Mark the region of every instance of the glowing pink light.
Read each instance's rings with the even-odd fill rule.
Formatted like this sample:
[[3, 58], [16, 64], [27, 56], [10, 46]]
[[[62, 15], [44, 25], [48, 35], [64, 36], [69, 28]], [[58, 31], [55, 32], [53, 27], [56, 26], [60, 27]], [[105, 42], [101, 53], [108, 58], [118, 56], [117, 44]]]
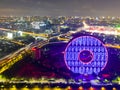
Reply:
[[[75, 73], [86, 74], [87, 72], [87, 74], [92, 74], [93, 72], [97, 74], [106, 67], [106, 65], [108, 61], [108, 53], [106, 48], [102, 42], [96, 38], [91, 36], [82, 36], [78, 37], [72, 40], [67, 46], [64, 53], [64, 57], [65, 63], [68, 68], [69, 69]], [[89, 51], [91, 55], [90, 55], [92, 59], [88, 62], [84, 63], [79, 56], [82, 53], [80, 52], [86, 51], [88, 50]], [[83, 58], [83, 59], [87, 60], [89, 58], [87, 57]], [[88, 72], [88, 71], [92, 71], [89, 73]]]

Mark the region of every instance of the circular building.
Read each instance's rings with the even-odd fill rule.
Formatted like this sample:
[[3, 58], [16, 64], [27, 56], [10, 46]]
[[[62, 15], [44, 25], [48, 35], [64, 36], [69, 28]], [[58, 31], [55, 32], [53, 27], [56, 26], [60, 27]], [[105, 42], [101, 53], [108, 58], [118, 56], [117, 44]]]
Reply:
[[107, 63], [108, 59], [108, 53], [106, 48], [102, 42], [96, 38], [91, 36], [81, 36], [79, 37], [78, 37], [72, 40], [67, 46], [65, 50], [64, 57], [65, 62], [67, 67], [74, 73], [77, 73], [85, 75], [89, 75], [95, 73], [93, 74], [97, 74], [104, 69]]

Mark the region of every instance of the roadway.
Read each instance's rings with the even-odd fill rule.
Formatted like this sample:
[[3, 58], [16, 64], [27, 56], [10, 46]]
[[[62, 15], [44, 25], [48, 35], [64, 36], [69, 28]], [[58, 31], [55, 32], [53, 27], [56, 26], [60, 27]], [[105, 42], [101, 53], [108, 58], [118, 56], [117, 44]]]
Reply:
[[30, 53], [29, 49], [30, 45], [28, 45], [20, 49], [15, 52], [8, 55], [1, 59], [3, 60], [0, 60], [0, 73], [4, 72], [6, 70], [16, 63], [18, 61], [23, 59], [25, 55], [31, 54]]
[[[38, 36], [46, 38], [48, 38], [48, 34], [44, 33], [39, 33], [39, 34], [31, 32], [28, 32], [22, 31], [23, 34], [26, 34], [34, 36]], [[14, 30], [10, 29], [0, 28], [1, 31], [14, 32], [18, 32], [18, 30]]]

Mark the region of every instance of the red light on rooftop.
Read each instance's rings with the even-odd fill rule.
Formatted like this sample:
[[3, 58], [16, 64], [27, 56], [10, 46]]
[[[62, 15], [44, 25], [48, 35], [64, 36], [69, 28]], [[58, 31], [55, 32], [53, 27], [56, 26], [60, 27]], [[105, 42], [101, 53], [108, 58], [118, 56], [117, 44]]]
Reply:
[[102, 74], [102, 76], [106, 78], [111, 76], [108, 74]]
[[35, 51], [37, 49], [34, 47], [30, 50]]

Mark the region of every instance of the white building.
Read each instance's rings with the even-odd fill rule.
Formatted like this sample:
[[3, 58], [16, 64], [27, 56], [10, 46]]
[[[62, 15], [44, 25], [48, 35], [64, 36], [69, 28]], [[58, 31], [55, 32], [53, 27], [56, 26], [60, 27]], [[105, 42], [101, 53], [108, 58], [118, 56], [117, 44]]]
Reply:
[[35, 21], [31, 23], [32, 27], [32, 28], [36, 29], [40, 29], [40, 27], [46, 26], [45, 22], [42, 21], [40, 22]]
[[8, 39], [13, 39], [13, 33], [9, 33], [8, 31], [7, 36]]

